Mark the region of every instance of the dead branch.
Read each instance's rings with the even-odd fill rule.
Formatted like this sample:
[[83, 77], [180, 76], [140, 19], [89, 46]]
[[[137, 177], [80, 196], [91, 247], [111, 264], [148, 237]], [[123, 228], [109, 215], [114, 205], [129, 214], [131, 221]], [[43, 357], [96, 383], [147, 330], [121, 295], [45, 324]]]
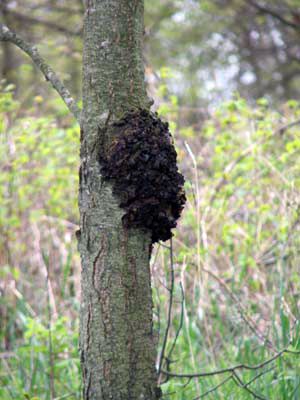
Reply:
[[264, 6], [252, 0], [248, 0], [249, 4], [262, 14], [269, 15], [276, 19], [283, 24], [294, 29], [298, 31], [300, 30], [300, 25], [292, 21], [285, 18], [280, 14], [271, 9]]
[[234, 373], [239, 370], [248, 370], [253, 371], [258, 370], [268, 365], [285, 354], [291, 354], [300, 355], [300, 351], [292, 351], [287, 348], [284, 348], [273, 356], [259, 364], [255, 365], [239, 364], [235, 366], [222, 369], [208, 372], [190, 373], [181, 373], [183, 374], [170, 372], [163, 370], [161, 370], [162, 373], [172, 378], [196, 378], [207, 377], [229, 373]]
[[250, 329], [258, 338], [262, 343], [267, 345], [270, 349], [274, 350], [275, 349], [273, 344], [266, 335], [265, 335], [261, 332], [260, 331], [255, 322], [248, 314], [247, 312], [236, 295], [232, 292], [228, 286], [224, 281], [211, 271], [204, 268], [203, 267], [203, 271], [210, 275], [212, 278], [216, 280], [219, 284], [226, 292], [234, 303], [237, 308], [240, 315], [242, 319]]
[[158, 379], [160, 384], [161, 374], [162, 364], [165, 357], [165, 354], [167, 342], [169, 331], [171, 324], [171, 320], [173, 303], [174, 287], [175, 278], [174, 269], [173, 254], [173, 250], [172, 237], [170, 240], [170, 287], [168, 288], [169, 294], [169, 300], [168, 313], [167, 324], [164, 335], [161, 353], [159, 360], [158, 373]]
[[6, 25], [0, 24], [0, 41], [4, 41], [12, 43], [18, 47], [26, 53], [32, 60], [37, 67], [44, 75], [47, 81], [49, 81], [60, 96], [70, 111], [74, 116], [78, 123], [80, 123], [80, 116], [81, 112], [75, 101], [71, 95], [69, 91], [60, 80], [57, 75], [47, 63], [44, 60], [39, 53], [36, 47], [31, 45], [24, 40], [18, 35], [10, 30]]
[[67, 35], [74, 36], [81, 36], [82, 34], [82, 26], [80, 29], [76, 30], [70, 30], [64, 26], [58, 24], [54, 22], [50, 21], [34, 16], [34, 17], [29, 15], [23, 14], [13, 10], [6, 8], [6, 13], [17, 19], [19, 21], [25, 23], [42, 25], [50, 29]]

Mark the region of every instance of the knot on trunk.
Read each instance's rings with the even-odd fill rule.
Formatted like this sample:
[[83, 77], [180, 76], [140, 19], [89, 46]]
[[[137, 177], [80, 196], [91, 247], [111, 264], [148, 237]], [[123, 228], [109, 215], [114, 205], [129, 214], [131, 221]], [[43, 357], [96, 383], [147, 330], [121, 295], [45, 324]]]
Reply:
[[127, 228], [134, 227], [145, 228], [152, 231], [152, 243], [162, 240], [166, 240], [172, 237], [171, 229], [175, 227], [186, 200], [185, 194], [183, 189], [184, 179], [177, 169], [177, 155], [167, 123], [160, 120], [156, 115], [144, 110], [129, 112], [119, 121], [111, 126], [113, 139], [104, 158], [100, 156], [101, 172], [105, 180], [111, 180], [113, 184], [113, 192], [120, 200], [120, 207], [126, 211], [123, 217], [123, 223]]

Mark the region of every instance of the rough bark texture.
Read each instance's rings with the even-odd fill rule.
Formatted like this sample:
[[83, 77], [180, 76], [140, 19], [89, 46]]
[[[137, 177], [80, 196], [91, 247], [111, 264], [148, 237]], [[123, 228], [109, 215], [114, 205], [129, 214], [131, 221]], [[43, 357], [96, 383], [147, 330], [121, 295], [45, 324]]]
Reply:
[[151, 243], [151, 233], [137, 229], [124, 229], [122, 222], [124, 212], [119, 206], [119, 200], [113, 195], [111, 183], [103, 180], [100, 173], [99, 154], [103, 157], [113, 138], [112, 125], [131, 109], [149, 109], [149, 101], [146, 96], [142, 58], [143, 16], [143, 0], [87, 0], [84, 27], [83, 113], [82, 120], [80, 182], [79, 202], [81, 218], [80, 229], [78, 233], [79, 246], [82, 262], [82, 295], [80, 345], [84, 392], [84, 399], [102, 400], [157, 399], [160, 391], [156, 387], [155, 357], [156, 349], [152, 327], [152, 302], [149, 263]]
[[[14, 81], [12, 77], [12, 73], [15, 61], [12, 46], [10, 43], [4, 41], [1, 45], [2, 45], [2, 54], [1, 77], [7, 81], [7, 83], [14, 83]], [[5, 25], [9, 25], [10, 21], [9, 22], [9, 17], [7, 11], [7, 0], [2, 0], [2, 2], [0, 10], [0, 18], [3, 22]]]

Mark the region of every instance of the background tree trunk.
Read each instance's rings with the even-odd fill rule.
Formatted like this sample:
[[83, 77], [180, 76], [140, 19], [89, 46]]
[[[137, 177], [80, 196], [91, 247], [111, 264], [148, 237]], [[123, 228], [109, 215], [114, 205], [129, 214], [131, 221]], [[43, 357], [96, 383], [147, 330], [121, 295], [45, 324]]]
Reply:
[[116, 121], [129, 110], [141, 108], [149, 109], [149, 101], [146, 94], [142, 59], [143, 19], [143, 0], [88, 0], [84, 19], [83, 100], [83, 117], [82, 121], [80, 183], [79, 203], [81, 216], [80, 231], [78, 235], [82, 264], [82, 295], [80, 347], [83, 376], [84, 399], [112, 399], [116, 400], [155, 399], [160, 396], [156, 386], [155, 357], [156, 353], [152, 322], [152, 301], [149, 263], [151, 248], [151, 234], [138, 229], [125, 230], [122, 224], [123, 211], [120, 209], [118, 200], [112, 194], [111, 184], [101, 179], [99, 160], [99, 154], [103, 154], [111, 140], [111, 124]]
[[[6, 79], [7, 83], [15, 83], [15, 79], [12, 78], [14, 68], [15, 66], [14, 53], [13, 49], [12, 44], [6, 41], [1, 42], [2, 50], [2, 54], [1, 77], [2, 79]], [[7, 4], [7, 0], [2, 0], [2, 2], [0, 10], [0, 16], [3, 21], [4, 24], [10, 26], [9, 16], [7, 14], [6, 8]]]

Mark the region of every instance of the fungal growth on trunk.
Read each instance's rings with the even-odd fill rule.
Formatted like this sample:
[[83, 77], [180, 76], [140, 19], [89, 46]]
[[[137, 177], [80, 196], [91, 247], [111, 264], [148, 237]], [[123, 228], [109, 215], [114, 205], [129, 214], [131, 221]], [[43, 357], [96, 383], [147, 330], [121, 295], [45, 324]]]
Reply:
[[152, 242], [164, 241], [172, 237], [171, 229], [176, 227], [176, 222], [180, 215], [186, 200], [185, 194], [183, 189], [184, 179], [178, 170], [177, 163], [177, 156], [168, 127], [168, 123], [161, 121], [156, 115], [144, 110], [129, 113], [113, 125], [113, 140], [107, 152], [105, 157], [100, 158], [102, 176], [106, 180], [111, 180], [113, 184], [113, 192], [120, 200], [120, 207], [124, 209], [123, 223], [126, 228], [137, 227], [147, 229], [152, 232]]

